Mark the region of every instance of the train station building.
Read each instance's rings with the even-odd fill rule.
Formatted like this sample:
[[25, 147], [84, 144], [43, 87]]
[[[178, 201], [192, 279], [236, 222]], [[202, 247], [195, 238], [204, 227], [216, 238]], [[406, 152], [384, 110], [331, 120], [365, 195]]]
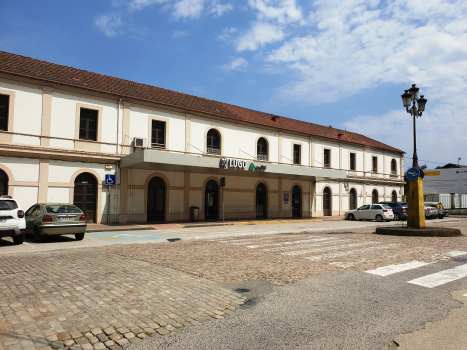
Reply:
[[386, 200], [401, 200], [403, 193], [403, 151], [360, 134], [321, 125], [324, 121], [317, 115], [310, 115], [316, 124], [261, 112], [156, 87], [0, 51], [0, 195], [8, 194], [17, 199], [24, 211], [37, 202], [74, 203], [84, 211], [89, 222], [134, 222], [185, 221], [190, 219], [190, 207], [199, 208], [199, 220], [245, 219], [334, 216], [364, 204]]

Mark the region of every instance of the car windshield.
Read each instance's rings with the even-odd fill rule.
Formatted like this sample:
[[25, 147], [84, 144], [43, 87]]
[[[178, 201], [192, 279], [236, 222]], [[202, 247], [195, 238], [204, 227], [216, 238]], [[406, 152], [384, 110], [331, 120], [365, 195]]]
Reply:
[[18, 207], [17, 203], [13, 200], [4, 200], [0, 201], [0, 210], [12, 210], [18, 208]]
[[55, 214], [68, 213], [81, 213], [80, 209], [75, 206], [71, 205], [47, 205], [46, 208], [47, 213]]

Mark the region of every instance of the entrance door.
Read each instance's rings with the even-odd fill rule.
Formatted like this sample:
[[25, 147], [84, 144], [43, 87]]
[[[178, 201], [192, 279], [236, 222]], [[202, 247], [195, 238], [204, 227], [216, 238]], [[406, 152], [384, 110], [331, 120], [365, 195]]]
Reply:
[[329, 188], [330, 187], [325, 187], [325, 188], [323, 191], [323, 215], [326, 216], [331, 216], [331, 204], [332, 206], [331, 199], [331, 192]]
[[73, 205], [74, 204], [83, 211], [86, 218], [86, 222], [92, 223], [96, 222], [97, 185], [97, 181], [93, 175], [89, 173], [82, 173], [75, 178], [74, 197]]
[[8, 193], [8, 178], [5, 172], [1, 170], [0, 171], [0, 196], [9, 194]]
[[160, 221], [165, 221], [165, 184], [163, 180], [159, 177], [154, 177], [149, 181], [148, 186], [147, 209], [147, 222]]
[[256, 217], [259, 218], [266, 218], [267, 216], [267, 190], [266, 186], [262, 183], [259, 183], [256, 189]]
[[349, 210], [357, 209], [356, 208], [356, 197], [357, 199], [356, 191], [355, 189], [351, 189], [349, 194], [351, 195], [349, 197], [350, 201], [349, 206]]
[[297, 185], [293, 187], [292, 194], [292, 216], [295, 217], [301, 217], [301, 193], [300, 189]]
[[218, 200], [219, 196], [218, 187], [217, 183], [213, 180], [209, 180], [206, 185], [205, 190], [205, 219], [218, 219]]
[[379, 201], [379, 197], [378, 192], [376, 189], [372, 191], [372, 204], [378, 203]]

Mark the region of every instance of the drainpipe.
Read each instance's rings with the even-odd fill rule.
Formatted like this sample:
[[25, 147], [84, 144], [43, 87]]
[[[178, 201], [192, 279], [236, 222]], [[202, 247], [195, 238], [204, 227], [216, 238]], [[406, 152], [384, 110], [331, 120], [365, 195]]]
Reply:
[[120, 98], [118, 103], [117, 118], [117, 133], [116, 150], [116, 154], [119, 154], [119, 121], [120, 107], [122, 100], [122, 98]]

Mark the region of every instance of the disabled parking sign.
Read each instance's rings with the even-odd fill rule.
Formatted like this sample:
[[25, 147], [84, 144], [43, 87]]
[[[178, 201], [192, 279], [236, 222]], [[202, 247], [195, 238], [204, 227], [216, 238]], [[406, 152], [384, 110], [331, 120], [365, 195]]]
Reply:
[[117, 176], [113, 175], [107, 174], [105, 176], [105, 185], [109, 185], [110, 186], [115, 185], [115, 177]]

